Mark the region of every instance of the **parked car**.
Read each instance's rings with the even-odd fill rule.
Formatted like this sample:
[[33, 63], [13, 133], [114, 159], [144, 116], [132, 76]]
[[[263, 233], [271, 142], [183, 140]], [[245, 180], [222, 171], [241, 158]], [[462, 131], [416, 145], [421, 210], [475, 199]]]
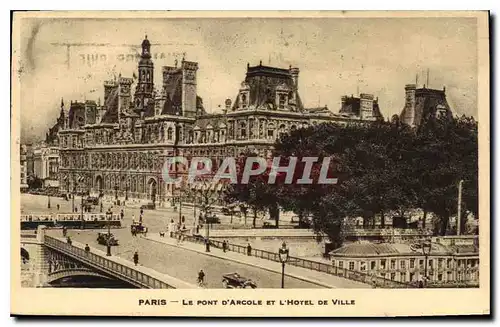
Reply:
[[109, 240], [109, 244], [112, 246], [117, 246], [119, 245], [118, 241], [114, 236], [113, 234], [103, 233], [98, 233], [97, 242], [102, 245], [107, 245], [108, 243], [108, 238]]
[[144, 209], [153, 210], [155, 209], [155, 204], [151, 202], [148, 203], [144, 205], [141, 205], [140, 209]]
[[224, 288], [250, 288], [254, 289], [258, 287], [257, 286], [255, 282], [250, 279], [241, 276], [237, 273], [229, 273], [231, 274], [227, 274], [223, 275], [222, 283]]

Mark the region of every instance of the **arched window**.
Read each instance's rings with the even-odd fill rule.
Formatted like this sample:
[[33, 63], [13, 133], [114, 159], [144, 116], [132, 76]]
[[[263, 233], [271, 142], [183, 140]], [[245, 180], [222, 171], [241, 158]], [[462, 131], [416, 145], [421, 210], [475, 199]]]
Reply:
[[188, 143], [192, 143], [193, 142], [194, 134], [193, 136], [193, 132], [194, 131], [190, 130], [188, 135], [189, 135]]
[[173, 131], [172, 127], [168, 127], [167, 132], [167, 140], [169, 140], [169, 141], [173, 139]]
[[164, 128], [162, 125], [160, 128], [160, 140], [163, 141], [164, 141]]
[[285, 124], [281, 124], [279, 128], [279, 134], [280, 138], [284, 136], [285, 134], [286, 136], [286, 126]]
[[273, 140], [271, 139], [275, 139], [275, 125], [272, 123], [271, 123], [267, 125], [267, 138]]

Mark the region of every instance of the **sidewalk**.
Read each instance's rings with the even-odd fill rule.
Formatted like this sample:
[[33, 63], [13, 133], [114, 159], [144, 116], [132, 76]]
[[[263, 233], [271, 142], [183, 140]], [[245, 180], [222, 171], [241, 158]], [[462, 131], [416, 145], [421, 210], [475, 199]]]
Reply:
[[[168, 236], [168, 233], [164, 238], [157, 235], [149, 235], [143, 238], [170, 246], [180, 247], [185, 249], [191, 251], [206, 255], [247, 265], [274, 272], [281, 274], [281, 263], [259, 258], [254, 256], [248, 256], [234, 252], [229, 251], [225, 253], [220, 249], [211, 246], [211, 252], [205, 252], [205, 246], [202, 244], [198, 244], [187, 241], [183, 241], [181, 244], [177, 245], [177, 240]], [[287, 265], [285, 266], [285, 275], [298, 279], [313, 283], [328, 288], [371, 288], [369, 285], [362, 283], [308, 269]]]

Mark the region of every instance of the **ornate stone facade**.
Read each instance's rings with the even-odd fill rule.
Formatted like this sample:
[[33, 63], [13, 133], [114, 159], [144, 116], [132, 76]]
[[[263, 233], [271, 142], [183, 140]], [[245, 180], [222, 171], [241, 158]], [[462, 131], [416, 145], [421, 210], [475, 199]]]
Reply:
[[[150, 43], [146, 38], [142, 44], [142, 54], [138, 65], [139, 75], [133, 100], [131, 94], [131, 86], [137, 81], [122, 77], [104, 84], [104, 104], [84, 104], [77, 106], [73, 102], [63, 128], [58, 133], [61, 158], [60, 177], [60, 191], [65, 192], [99, 192], [105, 195], [122, 199], [146, 199], [162, 205], [180, 193], [176, 186], [162, 181], [162, 169], [166, 158], [174, 156], [202, 156], [211, 158], [216, 170], [225, 156], [236, 156], [250, 149], [266, 156], [278, 136], [291, 130], [328, 121], [341, 123], [371, 121], [377, 113], [370, 114], [371, 119], [363, 120], [361, 115], [331, 113], [326, 107], [310, 109], [304, 108], [298, 90], [299, 68], [283, 69], [259, 65], [253, 67], [247, 66], [247, 73], [234, 102], [228, 99], [221, 113], [209, 114], [204, 109], [202, 100], [196, 93], [198, 63], [182, 60], [181, 65], [167, 66], [162, 67], [163, 78], [161, 90], [156, 90], [153, 81], [153, 64], [150, 54]], [[69, 117], [82, 117], [77, 112], [83, 113], [84, 123], [80, 124], [78, 119], [69, 120]]]

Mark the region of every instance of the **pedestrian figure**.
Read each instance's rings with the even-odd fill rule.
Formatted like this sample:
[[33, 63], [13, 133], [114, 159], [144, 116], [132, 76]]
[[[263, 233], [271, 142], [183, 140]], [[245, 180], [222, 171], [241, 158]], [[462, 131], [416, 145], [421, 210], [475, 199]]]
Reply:
[[250, 256], [251, 256], [252, 247], [251, 247], [250, 243], [248, 243], [247, 248], [247, 255]]
[[85, 248], [85, 252], [89, 253], [90, 252], [90, 248], [88, 244], [86, 244]]
[[139, 222], [142, 222], [143, 218], [143, 216], [141, 212], [139, 219]]
[[67, 230], [66, 226], [63, 226], [62, 233], [63, 231], [63, 237], [66, 237], [67, 235]]
[[57, 209], [59, 212], [60, 207], [59, 203], [58, 205], [57, 203]]
[[205, 241], [206, 248], [206, 252], [210, 252], [210, 243], [208, 238], [206, 238]]
[[185, 222], [185, 218], [184, 214], [181, 218], [181, 222], [184, 223]]
[[172, 239], [174, 236], [174, 222], [172, 218], [171, 221], [169, 225], [169, 234]]
[[72, 243], [72, 242], [69, 236], [67, 238], [67, 242], [70, 246]]
[[204, 285], [204, 281], [205, 275], [204, 271], [201, 269], [198, 274], [198, 282], [199, 286], [203, 286]]
[[139, 259], [138, 253], [137, 250], [134, 254], [133, 258], [135, 266], [137, 266]]
[[225, 253], [227, 249], [227, 244], [225, 239], [222, 244], [223, 252]]
[[124, 213], [123, 208], [120, 213], [121, 219], [122, 221], [124, 217]]
[[143, 208], [141, 208], [140, 211], [140, 216], [144, 215], [143, 214]]

